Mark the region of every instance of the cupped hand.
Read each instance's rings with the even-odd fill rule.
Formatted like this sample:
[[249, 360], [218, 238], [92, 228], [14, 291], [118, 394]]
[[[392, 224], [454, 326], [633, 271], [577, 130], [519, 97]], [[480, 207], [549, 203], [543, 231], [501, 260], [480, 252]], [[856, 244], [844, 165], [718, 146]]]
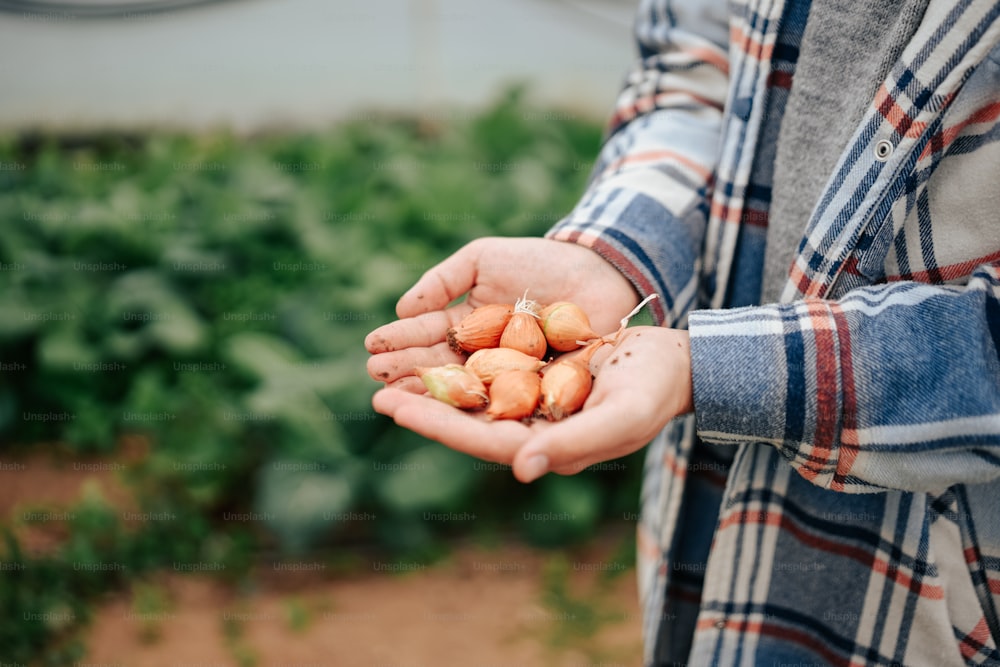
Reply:
[[693, 410], [688, 332], [657, 327], [633, 327], [626, 331], [616, 346], [606, 345], [592, 359], [591, 366], [596, 376], [592, 390], [581, 411], [559, 422], [535, 421], [529, 425], [516, 421], [487, 421], [481, 412], [464, 412], [424, 395], [389, 386], [376, 393], [372, 401], [376, 411], [391, 417], [400, 425], [457, 450], [485, 460], [512, 465], [515, 476], [523, 482], [529, 482], [550, 471], [562, 474], [574, 474], [596, 463], [624, 456], [643, 447], [674, 417]]
[[[602, 335], [616, 331], [621, 318], [638, 303], [638, 296], [631, 284], [613, 265], [589, 248], [574, 243], [538, 238], [509, 238], [489, 237], [475, 240], [426, 272], [399, 300], [396, 310], [400, 319], [372, 331], [364, 342], [371, 355], [367, 369], [374, 379], [411, 391], [423, 392], [423, 385], [413, 374], [414, 367], [461, 363], [464, 359], [449, 349], [445, 341], [447, 329], [456, 325], [472, 308], [491, 303], [513, 303], [527, 291], [529, 298], [544, 304], [564, 300], [575, 302], [590, 316], [593, 328]], [[449, 303], [466, 294], [464, 302], [449, 307]]]

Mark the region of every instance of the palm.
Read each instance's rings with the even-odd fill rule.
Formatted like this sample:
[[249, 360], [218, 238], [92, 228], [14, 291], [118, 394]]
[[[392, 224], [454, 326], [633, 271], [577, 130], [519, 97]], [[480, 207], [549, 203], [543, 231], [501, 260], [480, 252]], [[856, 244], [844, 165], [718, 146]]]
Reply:
[[[401, 319], [374, 330], [366, 339], [366, 346], [373, 355], [368, 363], [369, 372], [375, 379], [414, 391], [422, 391], [422, 385], [411, 375], [415, 366], [432, 366], [463, 361], [444, 342], [448, 328], [457, 324], [472, 308], [491, 303], [512, 303], [527, 291], [530, 298], [542, 303], [565, 300], [574, 302], [590, 315], [593, 328], [601, 334], [616, 330], [620, 320], [639, 301], [636, 293], [624, 276], [592, 250], [574, 244], [535, 238], [517, 239], [482, 239], [467, 246], [426, 273], [398, 302], [397, 313]], [[463, 294], [467, 299], [454, 306], [447, 306]]]
[[466, 413], [425, 396], [389, 388], [377, 393], [372, 401], [377, 411], [391, 416], [398, 424], [460, 451], [482, 459], [512, 465], [519, 478], [526, 481], [534, 478], [528, 462], [535, 452], [544, 452], [549, 459], [547, 469], [566, 474], [576, 473], [595, 463], [626, 455], [642, 447], [675, 415], [691, 411], [689, 354], [686, 333], [655, 327], [639, 327], [628, 332], [615, 347], [604, 346], [590, 363], [596, 375], [594, 387], [582, 411], [559, 422], [536, 421], [529, 426], [515, 421], [486, 421], [481, 413]]
[[589, 249], [572, 244], [542, 239], [526, 238], [522, 239], [506, 239], [488, 246], [488, 256], [484, 253], [477, 267], [476, 283], [469, 292], [468, 303], [473, 307], [491, 303], [512, 303], [527, 291], [529, 298], [544, 304], [562, 300], [574, 302], [587, 312], [595, 329], [602, 334], [610, 333], [618, 327], [621, 318], [633, 308], [638, 300], [630, 285], [616, 269]]

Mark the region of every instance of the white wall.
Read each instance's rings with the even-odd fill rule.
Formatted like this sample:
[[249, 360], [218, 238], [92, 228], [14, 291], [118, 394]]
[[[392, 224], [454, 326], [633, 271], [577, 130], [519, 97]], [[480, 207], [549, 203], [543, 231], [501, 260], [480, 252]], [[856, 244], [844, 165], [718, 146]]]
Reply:
[[155, 125], [194, 128], [221, 124], [242, 131], [278, 126], [320, 126], [368, 109], [443, 111], [453, 104], [461, 108], [486, 104], [506, 81], [529, 81], [533, 100], [599, 119], [606, 115], [635, 49], [629, 37], [635, 0], [240, 0], [160, 15], [136, 15], [96, 20], [53, 14], [35, 16], [0, 14], [0, 130], [27, 128], [141, 128]]

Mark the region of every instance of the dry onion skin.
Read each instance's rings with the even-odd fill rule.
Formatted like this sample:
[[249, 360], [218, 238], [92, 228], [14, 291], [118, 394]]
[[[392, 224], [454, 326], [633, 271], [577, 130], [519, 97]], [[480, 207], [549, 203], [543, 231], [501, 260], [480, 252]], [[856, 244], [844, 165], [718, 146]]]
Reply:
[[537, 303], [528, 300], [526, 293], [524, 298], [518, 300], [515, 305], [513, 314], [504, 329], [499, 342], [499, 347], [513, 349], [538, 359], [543, 359], [547, 350], [548, 342], [541, 326]]
[[448, 404], [467, 410], [484, 410], [487, 420], [516, 419], [529, 422], [533, 419], [561, 420], [582, 409], [592, 388], [594, 379], [589, 366], [590, 357], [604, 344], [617, 345], [630, 319], [657, 294], [649, 295], [621, 321], [619, 330], [611, 336], [602, 337], [592, 329], [587, 314], [577, 305], [564, 300], [543, 307], [527, 298], [527, 293], [514, 304], [489, 304], [475, 309], [465, 316], [457, 326], [447, 330], [447, 340], [453, 351], [469, 354], [465, 363], [415, 369], [431, 396]]
[[486, 387], [478, 377], [467, 368], [459, 364], [449, 364], [442, 366], [426, 368], [420, 367], [415, 368], [415, 373], [423, 382], [429, 393], [435, 398], [452, 406], [465, 409], [477, 409], [486, 407], [489, 401]]
[[540, 314], [541, 326], [544, 336], [550, 347], [559, 352], [567, 352], [578, 348], [587, 341], [600, 337], [591, 327], [588, 317], [582, 308], [570, 302], [563, 301], [551, 304], [542, 310]]
[[538, 372], [523, 370], [514, 370], [499, 374], [489, 387], [489, 404], [485, 412], [487, 420], [504, 419], [526, 419], [531, 417], [538, 407], [541, 396], [541, 390], [542, 380]]
[[447, 332], [447, 340], [451, 348], [456, 352], [467, 352], [471, 353], [481, 349], [494, 348], [498, 347], [503, 333], [514, 312], [514, 307], [506, 304], [490, 304], [475, 309], [463, 318], [457, 327], [450, 328]]

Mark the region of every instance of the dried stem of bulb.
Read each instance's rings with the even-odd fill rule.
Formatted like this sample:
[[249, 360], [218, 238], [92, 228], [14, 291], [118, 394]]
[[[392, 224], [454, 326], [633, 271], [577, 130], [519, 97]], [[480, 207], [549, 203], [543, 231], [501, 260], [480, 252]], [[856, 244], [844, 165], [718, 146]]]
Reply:
[[631, 319], [648, 303], [654, 299], [659, 298], [657, 293], [651, 293], [644, 298], [630, 313], [620, 320], [620, 326], [616, 333], [610, 336], [604, 338], [605, 341], [616, 346], [628, 325]]
[[526, 290], [523, 296], [515, 302], [514, 311], [516, 313], [523, 312], [531, 315], [538, 319], [541, 308], [539, 304], [535, 301], [527, 298], [528, 290]]
[[540, 359], [544, 357], [548, 345], [545, 337], [539, 325], [539, 317], [536, 313], [538, 305], [532, 301], [527, 301], [527, 291], [524, 297], [516, 302], [514, 312], [504, 330], [499, 342], [499, 347], [514, 349], [533, 357]]

